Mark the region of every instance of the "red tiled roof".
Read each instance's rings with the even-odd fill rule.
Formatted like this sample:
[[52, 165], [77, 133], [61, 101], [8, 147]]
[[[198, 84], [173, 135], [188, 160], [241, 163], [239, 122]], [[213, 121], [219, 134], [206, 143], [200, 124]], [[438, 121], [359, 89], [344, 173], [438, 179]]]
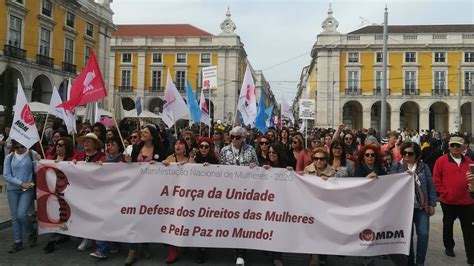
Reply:
[[[388, 33], [452, 33], [470, 33], [474, 32], [474, 24], [454, 24], [450, 25], [388, 25]], [[371, 25], [355, 30], [347, 34], [383, 34], [383, 25]]]
[[180, 36], [184, 37], [197, 36], [214, 36], [212, 34], [193, 26], [189, 24], [139, 24], [135, 25], [116, 25], [117, 30], [112, 33], [113, 36], [159, 36], [163, 37]]

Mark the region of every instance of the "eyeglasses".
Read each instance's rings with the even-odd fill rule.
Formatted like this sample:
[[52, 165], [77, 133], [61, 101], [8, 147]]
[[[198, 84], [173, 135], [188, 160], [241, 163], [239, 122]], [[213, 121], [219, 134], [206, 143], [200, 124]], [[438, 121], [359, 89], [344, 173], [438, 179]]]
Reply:
[[242, 137], [243, 136], [235, 135], [231, 135], [230, 137], [231, 139], [240, 140]]
[[461, 148], [461, 144], [455, 143], [451, 143], [450, 146], [452, 148], [456, 148], [454, 147], [458, 148]]
[[183, 138], [187, 141], [190, 141], [192, 139], [189, 137]]
[[350, 137], [346, 137], [343, 139], [348, 140], [352, 140], [354, 139]]
[[19, 149], [25, 147], [21, 145], [16, 145], [12, 147], [14, 148], [12, 149]]
[[326, 159], [326, 157], [315, 157], [317, 156], [313, 157], [313, 160], [316, 161], [325, 161]]
[[138, 139], [138, 136], [137, 135], [133, 135], [132, 134], [131, 139]]
[[312, 143], [318, 143], [320, 141], [316, 140], [312, 140]]
[[264, 141], [260, 142], [260, 145], [265, 146], [263, 145], [268, 145], [268, 142], [267, 141]]
[[276, 154], [277, 156], [277, 152], [272, 150], [271, 150], [267, 152], [269, 153], [267, 154]]
[[410, 157], [414, 155], [416, 153], [412, 152], [403, 151], [402, 153], [401, 151], [402, 156], [409, 156]]
[[299, 142], [297, 141], [292, 141], [292, 144], [299, 144]]
[[332, 149], [338, 150], [342, 150], [342, 147], [336, 146], [337, 147], [332, 147]]
[[202, 144], [198, 147], [204, 149], [208, 149], [211, 147], [208, 145], [204, 145]]
[[59, 147], [63, 147], [66, 145], [62, 143], [57, 143], [56, 146]]
[[363, 155], [367, 158], [375, 158], [375, 153], [366, 153]]

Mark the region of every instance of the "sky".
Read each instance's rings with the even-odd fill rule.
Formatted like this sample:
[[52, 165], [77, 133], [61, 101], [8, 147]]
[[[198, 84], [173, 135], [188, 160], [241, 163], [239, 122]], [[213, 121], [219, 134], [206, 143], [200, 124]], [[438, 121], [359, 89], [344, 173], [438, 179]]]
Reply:
[[114, 24], [191, 24], [215, 35], [221, 32], [219, 25], [224, 20], [228, 5], [232, 14], [231, 18], [236, 25], [236, 33], [240, 36], [252, 67], [257, 70], [262, 70], [279, 102], [283, 95], [289, 103], [295, 97], [301, 72], [304, 66], [309, 65], [311, 60], [310, 53], [319, 33], [322, 32], [321, 24], [326, 17], [330, 2], [333, 10], [333, 15], [339, 22], [338, 31], [344, 34], [368, 25], [383, 23], [384, 9], [386, 4], [389, 12], [388, 19], [388, 25], [457, 24], [474, 24], [474, 0], [393, 0], [389, 1], [377, 0], [336, 0], [330, 1], [308, 0], [164, 0], [115, 0], [111, 6], [115, 14], [114, 19]]

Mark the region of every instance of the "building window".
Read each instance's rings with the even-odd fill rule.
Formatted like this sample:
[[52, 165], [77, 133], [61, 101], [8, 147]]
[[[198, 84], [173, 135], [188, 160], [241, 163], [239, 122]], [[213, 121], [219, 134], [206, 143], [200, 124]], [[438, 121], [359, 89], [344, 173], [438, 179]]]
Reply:
[[405, 62], [407, 63], [412, 62], [416, 62], [416, 52], [406, 52], [405, 55]]
[[180, 63], [186, 63], [186, 53], [178, 53], [177, 56], [177, 61], [175, 62]]
[[131, 63], [132, 56], [131, 53], [123, 53], [122, 56], [122, 63]]
[[[464, 85], [464, 89], [466, 92], [470, 92], [472, 95], [474, 88], [474, 71], [467, 71], [463, 73], [465, 77], [464, 79], [465, 83]], [[468, 95], [470, 94], [466, 94], [464, 95]]]
[[211, 54], [209, 53], [202, 53], [201, 56], [201, 64], [210, 64], [211, 62]]
[[121, 86], [127, 88], [129, 88], [131, 83], [131, 70], [122, 70], [121, 81]]
[[445, 90], [446, 78], [446, 72], [444, 71], [435, 71], [434, 74], [434, 87], [435, 91], [438, 91]]
[[161, 86], [162, 82], [161, 80], [162, 78], [162, 71], [160, 70], [153, 70], [152, 73], [152, 90], [159, 90]]
[[74, 40], [67, 38], [65, 40], [65, 51], [64, 62], [71, 64], [73, 64], [74, 42]]
[[465, 52], [464, 61], [465, 62], [474, 62], [474, 52]]
[[186, 82], [186, 71], [176, 71], [176, 86], [179, 91], [183, 91], [185, 90]]
[[24, 0], [15, 0], [15, 2], [23, 5], [24, 4]]
[[94, 25], [91, 23], [87, 22], [86, 31], [86, 35], [92, 37], [93, 37], [93, 31]]
[[162, 53], [153, 53], [152, 56], [152, 62], [155, 63], [162, 63]]
[[39, 47], [40, 49], [39, 54], [44, 56], [49, 57], [50, 51], [50, 39], [51, 33], [49, 30], [42, 28], [41, 27], [40, 36], [40, 43]]
[[441, 63], [445, 63], [446, 61], [446, 53], [444, 52], [435, 52], [435, 62]]
[[348, 89], [353, 91], [358, 90], [359, 78], [359, 72], [357, 71], [348, 71]]
[[51, 17], [52, 11], [52, 4], [51, 0], [42, 0], [42, 5], [41, 14], [46, 16]]
[[383, 73], [382, 71], [376, 71], [375, 74], [375, 79], [376, 83], [375, 81], [376, 88], [377, 90], [381, 90], [382, 89]]
[[91, 47], [87, 46], [85, 48], [85, 59], [84, 63], [85, 65], [87, 64], [90, 57], [90, 56], [92, 49]]
[[416, 71], [405, 71], [405, 90], [408, 90], [412, 91], [416, 89]]
[[21, 47], [22, 27], [22, 20], [16, 16], [10, 15], [9, 35], [9, 45], [14, 46], [19, 48]]
[[348, 55], [348, 62], [351, 63], [358, 63], [359, 61], [359, 53], [355, 52], [349, 52]]
[[75, 19], [75, 15], [73, 13], [69, 12], [67, 12], [66, 19], [66, 25], [72, 28], [74, 28]]
[[383, 52], [377, 52], [376, 55], [376, 63], [383, 63]]

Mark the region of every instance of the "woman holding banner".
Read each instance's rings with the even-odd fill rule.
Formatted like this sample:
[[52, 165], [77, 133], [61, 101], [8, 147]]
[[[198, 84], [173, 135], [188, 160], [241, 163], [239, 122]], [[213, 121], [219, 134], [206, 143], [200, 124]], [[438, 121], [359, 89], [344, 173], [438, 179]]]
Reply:
[[[273, 167], [278, 168], [286, 168], [290, 171], [294, 169], [290, 167], [287, 167], [287, 159], [285, 149], [287, 149], [283, 146], [279, 144], [275, 143], [269, 145], [269, 147], [267, 151], [267, 155], [268, 161], [267, 160], [263, 167], [266, 169], [269, 169]], [[272, 256], [273, 264], [275, 266], [281, 266], [283, 265], [282, 260], [282, 253], [280, 252], [271, 252]]]
[[358, 155], [357, 159], [354, 173], [354, 177], [359, 177], [376, 178], [380, 175], [385, 175], [387, 174], [384, 169], [383, 164], [382, 155], [379, 147], [374, 144], [367, 144], [360, 149]]
[[4, 162], [3, 175], [7, 184], [7, 197], [10, 209], [14, 237], [15, 241], [9, 253], [15, 253], [19, 251], [23, 248], [23, 228], [25, 228], [28, 234], [28, 239], [30, 247], [37, 246], [37, 232], [27, 214], [29, 209], [32, 204], [35, 197], [35, 186], [33, 178], [34, 171], [38, 154], [32, 150], [29, 151], [25, 146], [14, 140], [12, 140], [13, 148], [13, 152], [6, 156]]
[[214, 143], [210, 138], [206, 137], [200, 137], [198, 141], [198, 145], [199, 149], [194, 160], [197, 164], [198, 163], [219, 164], [219, 161], [216, 156], [215, 152]]
[[[229, 134], [231, 140], [231, 144], [221, 149], [221, 164], [228, 165], [249, 166], [251, 169], [258, 165], [257, 155], [253, 147], [245, 143], [245, 134], [246, 132], [244, 128], [237, 126], [232, 129]], [[236, 249], [236, 265], [244, 265], [245, 263], [244, 256], [245, 258], [245, 250], [241, 249]]]
[[[159, 133], [160, 133], [158, 127], [153, 124], [149, 124], [144, 126], [144, 127], [140, 134], [140, 142], [133, 146], [133, 149], [131, 155], [125, 155], [125, 162], [147, 162], [151, 163], [160, 162], [164, 160], [167, 155], [166, 148], [163, 147], [162, 144]], [[137, 249], [139, 244], [134, 243], [130, 245], [129, 252], [126, 260], [125, 261], [125, 265], [132, 265], [136, 261], [137, 255]], [[142, 246], [143, 254], [145, 258], [150, 258], [151, 254], [149, 250], [149, 244], [145, 243]]]
[[415, 187], [415, 196], [413, 221], [417, 238], [416, 259], [415, 258], [413, 243], [413, 239], [411, 240], [409, 261], [409, 265], [424, 265], [426, 254], [428, 248], [429, 232], [429, 217], [435, 214], [435, 210], [437, 197], [432, 179], [431, 171], [428, 166], [420, 160], [421, 153], [421, 149], [419, 145], [413, 142], [405, 142], [400, 147], [400, 154], [402, 155], [402, 159], [395, 172], [407, 172], [414, 177]]

